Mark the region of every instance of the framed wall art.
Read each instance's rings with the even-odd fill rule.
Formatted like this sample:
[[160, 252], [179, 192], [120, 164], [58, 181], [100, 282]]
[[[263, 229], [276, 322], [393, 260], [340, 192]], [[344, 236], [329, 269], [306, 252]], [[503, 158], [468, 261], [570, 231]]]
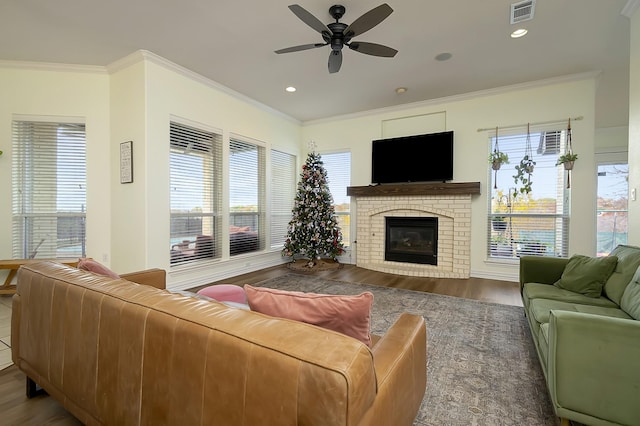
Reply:
[[132, 141], [128, 141], [120, 144], [120, 184], [133, 183], [133, 160], [132, 145]]

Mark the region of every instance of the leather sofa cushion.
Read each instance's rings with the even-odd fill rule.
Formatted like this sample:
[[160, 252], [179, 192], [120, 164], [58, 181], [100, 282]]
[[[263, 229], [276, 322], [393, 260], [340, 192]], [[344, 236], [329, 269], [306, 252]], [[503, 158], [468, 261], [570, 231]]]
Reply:
[[605, 295], [610, 299], [620, 305], [622, 296], [628, 283], [629, 283], [640, 265], [640, 247], [636, 247], [627, 245], [618, 245], [610, 254], [616, 256], [618, 261], [615, 269], [605, 284], [603, 290]]
[[369, 292], [364, 292], [358, 295], [331, 295], [278, 290], [244, 285], [250, 309], [274, 317], [286, 318], [319, 326], [356, 338], [371, 348], [371, 339], [370, 328], [373, 294]]
[[524, 283], [523, 290], [522, 296], [524, 305], [527, 310], [532, 299], [548, 299], [581, 304], [617, 308], [617, 304], [607, 298], [602, 296], [598, 298], [589, 297], [584, 295], [567, 290], [562, 289], [553, 285], [537, 283]]
[[597, 298], [601, 296], [603, 287], [605, 283], [611, 275], [615, 268], [618, 260], [616, 256], [599, 257], [601, 258], [579, 255], [575, 255], [570, 258], [560, 279], [554, 285], [566, 290], [577, 292], [589, 297]]

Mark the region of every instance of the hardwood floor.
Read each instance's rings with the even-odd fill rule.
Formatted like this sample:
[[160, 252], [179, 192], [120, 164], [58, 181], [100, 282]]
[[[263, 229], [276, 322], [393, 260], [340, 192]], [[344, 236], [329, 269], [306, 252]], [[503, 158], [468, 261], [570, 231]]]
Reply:
[[[351, 265], [343, 265], [338, 269], [314, 272], [314, 275], [328, 279], [406, 289], [509, 305], [522, 306], [518, 283], [475, 278], [465, 279], [443, 279], [401, 276], [372, 271]], [[25, 375], [13, 366], [0, 371], [0, 425], [80, 425], [78, 421], [66, 411], [52, 398], [46, 395], [42, 395], [27, 400], [25, 393]], [[289, 269], [286, 264], [226, 279], [212, 284], [254, 284], [264, 280], [292, 273], [305, 275], [309, 272], [299, 272]]]
[[[518, 283], [512, 282], [477, 278], [459, 279], [432, 278], [403, 276], [378, 272], [351, 265], [342, 265], [337, 269], [314, 272], [313, 274], [327, 279], [357, 283], [376, 285], [386, 287], [392, 287], [464, 298], [507, 305], [522, 306]], [[211, 284], [251, 284], [290, 273], [306, 275], [308, 272], [298, 272], [290, 269], [285, 265], [281, 265], [219, 281]], [[193, 289], [198, 290], [204, 286]]]

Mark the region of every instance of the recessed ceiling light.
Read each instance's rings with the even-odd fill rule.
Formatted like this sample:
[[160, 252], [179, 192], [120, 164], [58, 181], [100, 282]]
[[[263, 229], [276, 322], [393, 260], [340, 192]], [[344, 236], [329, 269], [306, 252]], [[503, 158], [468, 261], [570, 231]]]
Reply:
[[449, 60], [452, 56], [452, 54], [448, 52], [444, 52], [439, 54], [434, 58], [438, 61], [444, 61]]
[[285, 88], [286, 91], [292, 93], [296, 91], [297, 90], [296, 88], [292, 86], [289, 86]]
[[405, 87], [399, 87], [395, 89], [395, 92], [398, 94], [402, 94], [406, 92], [407, 92], [408, 89]]
[[528, 30], [524, 29], [517, 29], [511, 33], [511, 37], [514, 38], [519, 38], [527, 34], [528, 32]]

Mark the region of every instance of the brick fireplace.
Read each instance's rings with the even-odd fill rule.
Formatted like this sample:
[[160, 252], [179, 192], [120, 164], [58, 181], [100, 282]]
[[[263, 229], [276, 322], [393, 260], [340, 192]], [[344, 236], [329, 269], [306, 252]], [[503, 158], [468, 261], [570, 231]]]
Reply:
[[[471, 204], [472, 195], [480, 193], [480, 183], [395, 184], [348, 188], [347, 194], [356, 197], [356, 238], [357, 244], [356, 265], [368, 269], [401, 275], [441, 278], [469, 278], [470, 274]], [[385, 260], [386, 217], [437, 218], [437, 260], [435, 265]]]

